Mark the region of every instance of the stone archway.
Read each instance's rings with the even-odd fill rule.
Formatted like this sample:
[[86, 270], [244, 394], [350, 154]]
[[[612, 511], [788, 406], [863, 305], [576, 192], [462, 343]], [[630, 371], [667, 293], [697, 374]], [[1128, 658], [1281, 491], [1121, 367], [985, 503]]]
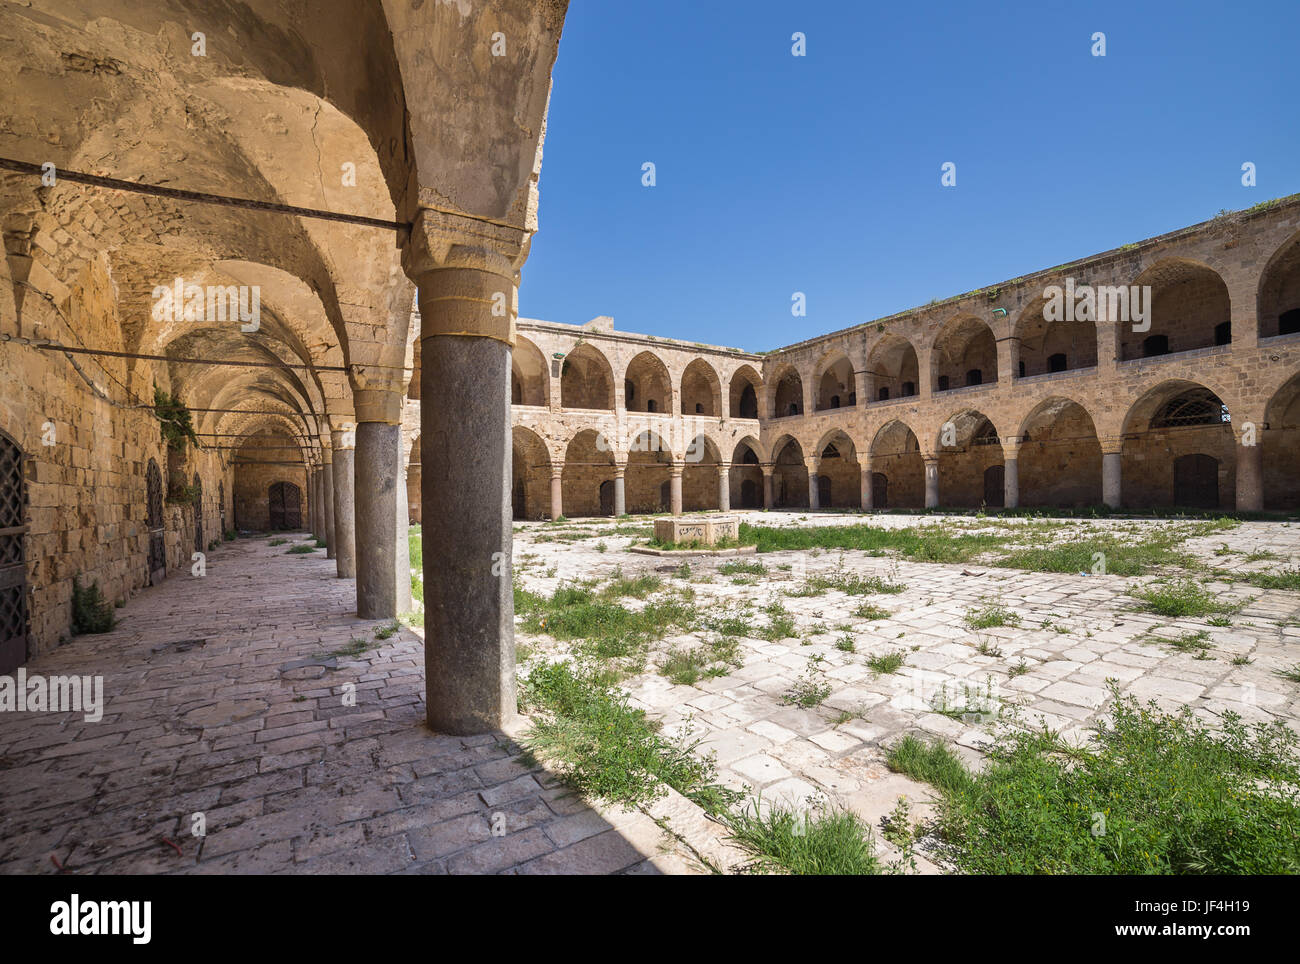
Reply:
[[1126, 360], [1170, 354], [1231, 343], [1231, 307], [1228, 289], [1220, 275], [1207, 265], [1186, 258], [1167, 258], [1153, 264], [1134, 280], [1133, 286], [1151, 286], [1148, 330], [1135, 331], [1133, 325], [1122, 325], [1120, 329], [1120, 359]]
[[989, 325], [974, 316], [964, 315], [949, 321], [936, 336], [932, 349], [931, 374], [933, 391], [937, 393], [970, 386], [994, 383], [998, 381], [998, 362], [995, 339]]
[[1198, 508], [1235, 508], [1236, 478], [1236, 454], [1230, 414], [1220, 397], [1204, 385], [1184, 380], [1169, 380], [1148, 391], [1131, 407], [1125, 421], [1122, 458], [1123, 504], [1126, 508], [1176, 507], [1178, 497], [1193, 497], [1203, 503], [1210, 488], [1204, 477], [1208, 463], [1204, 459], [1186, 460], [1185, 456], [1198, 455], [1215, 461], [1217, 505], [1187, 506]]
[[899, 420], [893, 420], [879, 430], [871, 444], [871, 462], [873, 473], [873, 507], [877, 509], [890, 508], [922, 508], [925, 504], [925, 467], [917, 436], [907, 424]]
[[936, 442], [938, 461], [939, 506], [964, 508], [978, 508], [984, 505], [1003, 505], [1003, 498], [999, 497], [995, 503], [986, 502], [986, 485], [988, 469], [996, 467], [1001, 470], [1004, 462], [1000, 436], [992, 421], [981, 412], [968, 408], [953, 415], [940, 427]]
[[1092, 418], [1082, 406], [1068, 398], [1054, 396], [1038, 404], [1020, 425], [1018, 455], [1019, 505], [1029, 507], [1049, 506], [1076, 507], [1101, 504], [1102, 500], [1102, 451]]
[[775, 508], [808, 508], [810, 504], [809, 476], [802, 447], [793, 437], [788, 436], [778, 441], [774, 449], [775, 454], [773, 460], [773, 500]]

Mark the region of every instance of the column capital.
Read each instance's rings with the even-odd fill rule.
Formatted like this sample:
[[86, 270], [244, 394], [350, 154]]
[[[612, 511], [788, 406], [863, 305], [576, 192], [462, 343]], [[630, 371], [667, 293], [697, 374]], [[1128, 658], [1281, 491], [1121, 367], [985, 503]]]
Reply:
[[810, 474], [815, 473], [820, 469], [820, 458], [816, 457], [806, 457], [804, 460], [805, 467]]
[[680, 477], [684, 474], [685, 462], [675, 461], [670, 464], [670, 473], [672, 477]]
[[355, 449], [356, 438], [355, 423], [341, 423], [340, 427], [331, 428], [331, 449], [335, 451], [350, 450]]
[[1100, 447], [1103, 454], [1121, 454], [1123, 447], [1123, 438], [1120, 436], [1104, 436], [1099, 438]]
[[425, 275], [445, 269], [469, 269], [486, 272], [514, 281], [528, 255], [531, 233], [519, 227], [451, 212], [422, 207], [418, 210], [402, 254], [403, 269], [410, 278], [419, 284]]
[[404, 405], [402, 393], [390, 389], [372, 388], [354, 389], [353, 396], [355, 415], [357, 422], [375, 422], [396, 425], [401, 425]]
[[774, 474], [775, 464], [770, 462], [763, 463], [760, 463], [760, 470], [765, 477], [770, 477]]

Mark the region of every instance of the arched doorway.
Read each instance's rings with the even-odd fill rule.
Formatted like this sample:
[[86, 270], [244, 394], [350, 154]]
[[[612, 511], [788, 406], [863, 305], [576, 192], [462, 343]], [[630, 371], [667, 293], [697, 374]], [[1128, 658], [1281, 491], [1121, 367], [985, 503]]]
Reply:
[[158, 585], [166, 576], [166, 559], [163, 505], [163, 492], [160, 469], [155, 460], [150, 459], [146, 472], [147, 502], [147, 525], [149, 532], [148, 564], [149, 568], [149, 585]]
[[756, 450], [759, 443], [750, 436], [737, 443], [730, 460], [729, 483], [731, 488], [730, 495], [730, 502], [732, 506], [743, 508], [763, 508], [763, 476]]
[[925, 494], [924, 463], [916, 436], [904, 422], [895, 419], [880, 429], [872, 442], [870, 449], [873, 472], [873, 508], [918, 508], [924, 505]]
[[1003, 507], [1005, 502], [1005, 472], [1003, 464], [989, 465], [985, 470], [983, 476], [983, 504], [990, 507]]
[[27, 660], [28, 620], [26, 594], [25, 524], [26, 496], [22, 452], [16, 442], [4, 433], [0, 433], [0, 673], [8, 673]]
[[778, 441], [775, 450], [773, 477], [774, 497], [774, 506], [780, 508], [807, 508], [809, 504], [809, 475], [804, 459], [802, 447], [794, 438], [788, 436], [782, 441]]
[[297, 485], [290, 482], [281, 481], [272, 484], [269, 488], [268, 495], [270, 528], [275, 530], [298, 529], [301, 525], [301, 492]]
[[960, 387], [995, 383], [998, 379], [996, 342], [989, 326], [974, 316], [963, 316], [948, 322], [935, 339], [931, 359], [933, 390], [937, 392], [952, 390]]
[[1003, 465], [1003, 452], [998, 431], [989, 418], [979, 411], [969, 409], [952, 415], [941, 427], [937, 439], [939, 482], [939, 504], [944, 506], [974, 508], [984, 505], [1002, 506], [1004, 498], [1000, 491], [996, 502], [987, 499], [988, 469], [995, 467], [1001, 470]]
[[[512, 511], [514, 519], [542, 519], [550, 512], [550, 492], [551, 460], [545, 444], [535, 432], [523, 426], [515, 425], [512, 430]], [[564, 513], [570, 517], [578, 514], [576, 504], [571, 507], [565, 495]]]
[[803, 414], [803, 389], [802, 380], [797, 370], [792, 366], [787, 366], [778, 376], [773, 387], [773, 409], [770, 417], [777, 418], [793, 416]]
[[887, 476], [880, 472], [873, 472], [871, 477], [872, 487], [872, 507], [877, 510], [889, 508], [889, 481]]
[[[1235, 501], [1236, 447], [1229, 413], [1221, 398], [1207, 387], [1187, 380], [1171, 380], [1153, 388], [1136, 401], [1126, 416], [1122, 456], [1123, 502], [1125, 508], [1185, 506], [1200, 508], [1234, 507]], [[1215, 481], [1212, 485], [1206, 476], [1214, 462]]]
[[746, 365], [736, 370], [731, 377], [729, 393], [730, 397], [730, 414], [732, 418], [758, 419], [759, 415], [758, 406], [758, 396], [761, 385], [761, 379], [753, 368]]
[[1149, 331], [1134, 331], [1133, 325], [1121, 325], [1120, 330], [1120, 358], [1126, 360], [1175, 353], [1231, 343], [1229, 290], [1221, 277], [1207, 265], [1186, 259], [1170, 258], [1160, 261], [1146, 269], [1133, 283], [1136, 287], [1151, 286], [1151, 300], [1147, 306]]
[[1217, 508], [1219, 504], [1219, 490], [1218, 485], [1219, 461], [1213, 457], [1199, 452], [1178, 456], [1174, 461], [1174, 477], [1173, 488], [1175, 505], [1202, 508]]
[[1082, 406], [1070, 399], [1058, 396], [1049, 398], [1038, 404], [1024, 420], [1019, 429], [1018, 466], [1019, 504], [1026, 507], [1052, 506], [1079, 507], [1099, 504], [1102, 500], [1102, 452], [1092, 418]]

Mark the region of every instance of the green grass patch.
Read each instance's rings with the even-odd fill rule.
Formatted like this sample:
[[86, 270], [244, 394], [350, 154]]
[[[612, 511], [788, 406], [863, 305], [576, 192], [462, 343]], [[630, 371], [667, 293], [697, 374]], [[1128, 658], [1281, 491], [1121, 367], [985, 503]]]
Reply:
[[1139, 609], [1170, 618], [1199, 617], [1236, 611], [1237, 607], [1222, 603], [1217, 596], [1201, 585], [1190, 579], [1156, 582], [1131, 591], [1131, 595], [1140, 601]]
[[767, 567], [758, 562], [738, 561], [729, 561], [718, 567], [718, 572], [723, 575], [763, 575], [768, 572]]
[[885, 654], [869, 656], [866, 661], [866, 665], [878, 676], [891, 674], [897, 671], [904, 663], [906, 653], [900, 650]]
[[631, 807], [648, 803], [664, 795], [663, 785], [670, 786], [710, 813], [722, 813], [741, 796], [717, 783], [713, 759], [696, 755], [698, 741], [664, 737], [642, 711], [629, 706], [627, 695], [609, 686], [597, 673], [565, 663], [550, 663], [534, 666], [521, 688], [523, 707], [534, 714], [535, 725], [525, 738], [529, 753], [540, 757], [579, 793]]
[[875, 840], [870, 826], [853, 812], [843, 809], [822, 808], [810, 815], [779, 807], [763, 807], [759, 799], [727, 819], [732, 841], [756, 858], [748, 868], [751, 872], [802, 875], [873, 875], [882, 873], [884, 868], [876, 855]]
[[971, 629], [976, 630], [1000, 627], [1016, 627], [1020, 625], [1021, 619], [1020, 615], [1000, 604], [989, 603], [980, 607], [967, 609], [964, 619], [965, 625]]
[[317, 551], [316, 546], [304, 543], [302, 544], [296, 544], [286, 551], [286, 554], [308, 554]]
[[1296, 735], [1280, 722], [1245, 725], [1239, 716], [1225, 712], [1220, 730], [1211, 730], [1187, 708], [1167, 715], [1152, 702], [1144, 706], [1113, 688], [1108, 717], [1099, 727], [1088, 750], [1068, 746], [1053, 732], [1003, 727], [994, 738], [985, 771], [972, 775], [947, 748], [906, 738], [889, 751], [889, 766], [939, 788], [936, 827], [949, 859], [960, 872], [975, 874], [1294, 874], [1300, 871], [1300, 767]]

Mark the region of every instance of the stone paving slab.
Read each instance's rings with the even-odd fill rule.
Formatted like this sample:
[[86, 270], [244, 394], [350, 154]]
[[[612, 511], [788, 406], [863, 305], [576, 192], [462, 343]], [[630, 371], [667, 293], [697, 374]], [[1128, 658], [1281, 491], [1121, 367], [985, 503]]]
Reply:
[[[1229, 709], [1249, 719], [1276, 719], [1300, 730], [1300, 686], [1277, 677], [1277, 670], [1300, 664], [1300, 594], [1215, 583], [1215, 593], [1245, 605], [1226, 628], [1197, 619], [1168, 619], [1136, 611], [1130, 589], [1145, 579], [1112, 576], [1036, 573], [958, 565], [904, 562], [855, 551], [759, 553], [768, 574], [735, 583], [708, 560], [696, 560], [688, 584], [701, 611], [729, 611], [763, 626], [760, 608], [778, 599], [794, 619], [799, 637], [773, 643], [749, 637], [738, 638], [741, 666], [722, 678], [702, 680], [694, 687], [671, 687], [654, 669], [661, 652], [651, 653], [646, 671], [624, 682], [634, 703], [665, 722], [669, 734], [686, 730], [717, 758], [720, 781], [796, 805], [812, 797], [852, 807], [875, 825], [889, 811], [900, 793], [924, 810], [930, 790], [889, 771], [883, 765], [886, 748], [908, 731], [943, 738], [976, 767], [994, 722], [976, 715], [937, 711], [936, 693], [992, 687], [994, 710], [1005, 718], [1014, 710], [1026, 725], [1046, 724], [1079, 742], [1102, 716], [1112, 679], [1122, 692], [1172, 711], [1186, 705], [1211, 720]], [[545, 525], [516, 526], [516, 550], [531, 561], [516, 570], [526, 589], [547, 594], [566, 581], [658, 571], [627, 551], [632, 537], [602, 533], [603, 552], [591, 541], [537, 542]], [[1272, 567], [1300, 564], [1300, 526], [1277, 522], [1245, 522], [1230, 531], [1188, 541], [1184, 546], [1214, 567], [1243, 570], [1245, 556], [1265, 549], [1273, 554]], [[940, 516], [741, 512], [740, 519], [751, 524], [816, 526], [863, 523], [889, 528], [946, 523]], [[788, 596], [810, 575], [842, 569], [858, 576], [877, 576], [906, 587], [899, 595], [852, 596], [833, 590], [814, 596]], [[810, 655], [819, 658], [813, 673], [831, 689], [820, 705], [803, 709], [781, 699], [810, 668]], [[967, 611], [994, 602], [1018, 614], [1020, 624], [975, 631], [963, 624]], [[1209, 632], [1210, 659], [1198, 659], [1155, 640], [1195, 631]], [[903, 650], [906, 665], [896, 673], [878, 677], [866, 664], [867, 657]], [[1169, 522], [1127, 519], [1086, 521], [1098, 530], [1134, 527], [1158, 530]], [[852, 614], [865, 600], [890, 612], [888, 618], [867, 621]], [[545, 637], [522, 637], [544, 655], [565, 650]], [[856, 642], [852, 654], [833, 647], [846, 626]], [[691, 645], [677, 636], [673, 646]]]
[[[384, 623], [355, 617], [355, 582], [339, 579], [324, 552], [291, 556], [262, 538], [230, 542], [209, 553], [206, 577], [178, 573], [117, 611], [122, 623], [109, 634], [79, 637], [26, 665], [28, 675], [103, 675], [106, 707], [101, 721], [87, 723], [79, 713], [0, 713], [0, 873], [248, 873], [702, 873], [709, 869], [644, 813], [599, 810], [568, 793], [546, 769], [522, 763], [515, 732], [462, 738], [435, 734], [423, 725], [423, 644], [407, 628], [380, 642], [374, 634]], [[373, 645], [359, 656], [332, 655], [360, 637]], [[191, 834], [195, 813], [206, 821], [206, 836]], [[355, 706], [344, 703], [347, 686], [355, 686]]]

